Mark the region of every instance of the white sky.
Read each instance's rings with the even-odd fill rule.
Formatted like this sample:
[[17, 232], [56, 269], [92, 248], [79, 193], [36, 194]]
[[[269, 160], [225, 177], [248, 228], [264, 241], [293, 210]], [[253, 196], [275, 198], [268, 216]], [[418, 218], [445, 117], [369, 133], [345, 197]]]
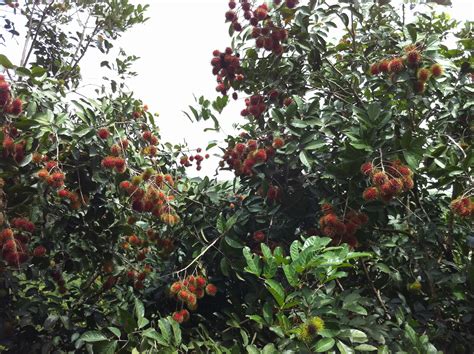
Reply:
[[[202, 95], [211, 100], [217, 96], [215, 78], [212, 74], [210, 62], [214, 48], [222, 50], [229, 45], [228, 26], [224, 21], [224, 14], [228, 8], [226, 0], [131, 0], [131, 3], [151, 4], [146, 15], [150, 18], [145, 24], [134, 27], [122, 37], [115, 46], [124, 48], [127, 53], [140, 57], [132, 69], [138, 73], [138, 77], [131, 79], [127, 84], [130, 89], [150, 107], [151, 112], [159, 112], [160, 117], [156, 120], [161, 130], [162, 140], [177, 143], [187, 141], [190, 148], [205, 148], [210, 140], [223, 140], [228, 133], [235, 133], [232, 124], [241, 120], [240, 111], [244, 106], [241, 98], [226, 108], [220, 120], [223, 129], [221, 133], [210, 132], [204, 133], [202, 129], [213, 126], [212, 120], [198, 124], [191, 123], [181, 110], [189, 110], [187, 105], [194, 105], [193, 93], [198, 97]], [[100, 69], [99, 64], [103, 59], [96, 49], [84, 58], [81, 66], [85, 82], [102, 84], [102, 77], [108, 72]], [[452, 0], [453, 7], [437, 6], [438, 10], [447, 12], [454, 18], [461, 20], [472, 20], [474, 0]], [[191, 175], [208, 176], [213, 175], [219, 159], [212, 158], [203, 162], [203, 169], [198, 173], [193, 166], [187, 170]], [[213, 148], [209, 153], [221, 153], [217, 148]], [[220, 178], [230, 177], [231, 173], [221, 174]], [[7, 55], [12, 59], [18, 57], [14, 63], [18, 63], [19, 56]], [[18, 55], [22, 45], [16, 51]], [[18, 22], [17, 29], [22, 28]]]

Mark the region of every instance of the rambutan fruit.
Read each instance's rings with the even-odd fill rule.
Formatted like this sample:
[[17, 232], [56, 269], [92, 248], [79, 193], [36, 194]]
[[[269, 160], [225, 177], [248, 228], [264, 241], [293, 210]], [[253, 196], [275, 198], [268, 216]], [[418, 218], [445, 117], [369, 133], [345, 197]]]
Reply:
[[41, 162], [43, 157], [40, 153], [36, 152], [34, 152], [32, 156], [32, 161], [35, 163], [39, 163]]
[[2, 230], [0, 234], [0, 245], [8, 240], [13, 238], [14, 236], [13, 230], [9, 228], [5, 228], [7, 229]]
[[266, 149], [259, 149], [254, 153], [254, 157], [257, 162], [263, 162], [267, 160], [267, 154], [265, 150]]
[[110, 134], [109, 130], [106, 128], [100, 128], [97, 133], [99, 137], [100, 138], [104, 140], [108, 138]]
[[403, 62], [401, 58], [395, 58], [391, 60], [388, 65], [389, 72], [394, 73], [400, 73], [404, 68]]
[[265, 233], [262, 231], [255, 231], [253, 235], [253, 240], [258, 243], [260, 243], [264, 241], [265, 239]]
[[378, 75], [380, 73], [379, 64], [377, 63], [375, 63], [370, 66], [370, 74], [374, 76]]
[[190, 314], [188, 310], [184, 309], [183, 308], [180, 312], [180, 314], [181, 314], [183, 318], [183, 322], [187, 322], [189, 320], [190, 316]]
[[174, 282], [171, 286], [170, 288], [170, 292], [173, 294], [178, 294], [178, 293], [182, 288], [182, 283], [180, 282]]
[[323, 203], [321, 206], [321, 210], [325, 216], [329, 214], [334, 213], [334, 209], [332, 205], [328, 203]]
[[68, 198], [70, 193], [67, 189], [62, 189], [58, 191], [58, 196], [61, 198]]
[[58, 165], [57, 161], [47, 161], [46, 166], [45, 164], [45, 169], [46, 167], [47, 171], [51, 171], [54, 168], [58, 166]]
[[44, 169], [42, 169], [37, 172], [38, 179], [39, 178], [44, 180], [47, 179], [49, 177], [49, 173], [48, 170]]
[[410, 190], [414, 187], [414, 183], [413, 179], [409, 176], [407, 176], [403, 178], [403, 187], [404, 191], [406, 191]]
[[196, 286], [199, 288], [204, 288], [207, 282], [207, 280], [202, 276], [197, 276], [196, 279]]
[[420, 68], [417, 73], [417, 77], [419, 81], [424, 82], [428, 81], [431, 75], [431, 71], [429, 69], [425, 68]]
[[299, 2], [299, 0], [285, 0], [285, 4], [287, 8], [292, 9], [296, 7], [296, 6]]
[[47, 251], [45, 247], [41, 245], [35, 247], [33, 251], [33, 256], [36, 257], [43, 257], [46, 253]]
[[371, 174], [374, 169], [374, 167], [372, 163], [371, 162], [367, 162], [363, 164], [362, 164], [360, 168], [360, 170], [363, 175], [368, 176]]
[[173, 320], [180, 324], [184, 321], [184, 318], [182, 314], [180, 313], [182, 312], [174, 312], [172, 316]]
[[288, 97], [284, 99], [283, 103], [286, 107], [290, 106], [293, 102], [293, 99], [290, 97]]
[[268, 15], [268, 10], [263, 6], [258, 6], [256, 10], [254, 11], [254, 15], [257, 19], [261, 21], [265, 19]]
[[141, 240], [136, 235], [132, 235], [128, 237], [128, 242], [133, 245], [136, 246], [140, 245], [141, 244]]
[[374, 173], [372, 176], [372, 182], [376, 185], [380, 186], [387, 182], [388, 181], [388, 177], [386, 173], [382, 171], [381, 171]]
[[207, 295], [211, 296], [215, 296], [217, 292], [218, 289], [217, 288], [214, 284], [209, 283], [206, 287], [205, 290]]
[[272, 146], [275, 149], [279, 149], [283, 147], [285, 143], [284, 139], [283, 139], [280, 137], [276, 137], [273, 139]]
[[388, 73], [389, 71], [389, 63], [391, 63], [387, 60], [382, 60], [379, 64], [378, 66], [379, 72], [384, 73]]
[[145, 130], [142, 134], [142, 138], [147, 141], [149, 141], [150, 140], [152, 135], [151, 131], [146, 130], [146, 132]]
[[253, 151], [257, 149], [258, 145], [257, 141], [252, 139], [247, 142], [247, 149], [248, 147], [249, 151]]
[[131, 183], [136, 186], [142, 183], [143, 179], [142, 176], [138, 175], [134, 176], [133, 176], [131, 180]]
[[120, 155], [122, 151], [121, 147], [117, 144], [113, 144], [110, 149], [112, 155], [114, 156], [118, 156]]
[[416, 66], [421, 60], [421, 55], [419, 51], [415, 50], [410, 50], [406, 55], [406, 62], [411, 66]]
[[235, 20], [236, 18], [236, 13], [234, 11], [230, 10], [226, 12], [225, 15], [226, 22], [231, 22]]
[[365, 189], [362, 196], [364, 200], [368, 201], [372, 201], [377, 199], [379, 195], [378, 189], [375, 187], [369, 187]]
[[21, 114], [22, 113], [22, 109], [23, 103], [21, 99], [19, 98], [17, 98], [13, 100], [12, 103], [11, 113], [16, 116]]
[[101, 166], [105, 168], [110, 169], [115, 167], [117, 158], [114, 156], [106, 156], [101, 162]]
[[431, 66], [431, 73], [433, 76], [434, 77], [441, 77], [439, 76], [443, 75], [444, 70], [442, 66], [440, 64], [436, 63]]

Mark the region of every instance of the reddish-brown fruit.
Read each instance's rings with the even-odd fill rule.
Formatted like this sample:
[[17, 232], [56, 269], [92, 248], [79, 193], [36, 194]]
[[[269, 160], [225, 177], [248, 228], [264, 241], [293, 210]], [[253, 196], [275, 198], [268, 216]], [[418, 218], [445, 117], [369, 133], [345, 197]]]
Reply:
[[217, 292], [217, 287], [213, 284], [208, 284], [205, 289], [207, 295], [211, 296], [215, 296]]
[[128, 237], [128, 242], [133, 245], [137, 246], [141, 244], [141, 240], [136, 235], [132, 235]]
[[265, 239], [265, 233], [262, 231], [255, 231], [253, 235], [253, 240], [256, 242], [260, 243], [264, 241]]
[[435, 77], [440, 77], [443, 73], [443, 68], [440, 64], [436, 63], [431, 66], [431, 74]]
[[378, 68], [380, 72], [384, 73], [388, 73], [389, 71], [389, 62], [388, 60], [384, 60], [380, 62]]
[[388, 181], [388, 177], [385, 172], [381, 171], [374, 173], [372, 177], [372, 182], [376, 185], [380, 186], [387, 182]]
[[98, 133], [99, 138], [103, 139], [107, 139], [109, 137], [110, 133], [108, 129], [106, 128], [101, 128], [99, 129], [97, 135]]
[[275, 137], [273, 141], [272, 145], [274, 149], [279, 149], [284, 146], [285, 142], [281, 137]]
[[420, 68], [417, 73], [417, 77], [419, 81], [424, 82], [428, 81], [431, 75], [431, 71], [429, 69], [425, 68]]
[[363, 191], [363, 199], [367, 201], [372, 201], [378, 199], [379, 195], [378, 189], [375, 187], [369, 187]]
[[421, 54], [416, 50], [410, 50], [406, 55], [406, 60], [409, 65], [413, 66], [418, 64], [421, 60]]
[[367, 162], [363, 164], [362, 165], [360, 169], [361, 173], [366, 176], [369, 176], [372, 172], [374, 168], [372, 163], [371, 162]]
[[395, 58], [391, 60], [388, 65], [389, 72], [394, 73], [400, 73], [403, 69], [404, 67], [402, 59], [399, 58]]
[[172, 316], [173, 320], [174, 320], [180, 324], [184, 321], [184, 318], [181, 312], [174, 312]]
[[370, 74], [376, 76], [374, 75], [378, 75], [380, 73], [379, 64], [375, 63], [370, 66]]
[[263, 162], [267, 160], [267, 154], [265, 150], [266, 149], [258, 149], [254, 155], [255, 160], [257, 160], [259, 162]]

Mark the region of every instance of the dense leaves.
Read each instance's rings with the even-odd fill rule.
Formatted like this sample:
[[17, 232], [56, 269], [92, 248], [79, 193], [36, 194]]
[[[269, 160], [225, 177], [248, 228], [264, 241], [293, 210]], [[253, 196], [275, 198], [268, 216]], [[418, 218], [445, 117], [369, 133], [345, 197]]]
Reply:
[[[145, 7], [117, 1], [60, 3], [27, 3], [21, 10], [27, 21], [25, 53], [20, 63], [14, 63], [4, 54], [0, 58], [4, 74], [0, 81], [1, 124], [0, 199], [0, 300], [1, 306], [0, 349], [10, 353], [90, 351], [99, 353], [146, 352], [304, 353], [323, 352], [353, 353], [360, 351], [437, 353], [470, 353], [474, 348], [472, 293], [474, 282], [472, 251], [473, 184], [472, 119], [473, 112], [472, 23], [459, 24], [446, 15], [424, 11], [405, 23], [406, 5], [392, 5], [388, 2], [275, 1], [271, 4], [231, 1], [223, 19], [229, 23], [233, 46], [210, 53], [210, 69], [216, 77], [218, 97], [213, 101], [200, 96], [188, 117], [197, 120], [211, 120], [216, 130], [232, 95], [242, 107], [238, 136], [228, 136], [224, 146], [208, 145], [222, 150], [221, 168], [235, 172], [233, 181], [187, 178], [185, 169], [194, 159], [201, 164], [202, 152], [162, 142], [149, 107], [126, 91], [124, 83], [136, 58], [120, 52], [115, 64], [100, 62], [117, 75], [93, 97], [78, 95], [81, 59], [92, 46], [108, 54], [119, 34], [145, 19]], [[68, 32], [66, 24], [75, 12], [87, 17], [81, 33]]]

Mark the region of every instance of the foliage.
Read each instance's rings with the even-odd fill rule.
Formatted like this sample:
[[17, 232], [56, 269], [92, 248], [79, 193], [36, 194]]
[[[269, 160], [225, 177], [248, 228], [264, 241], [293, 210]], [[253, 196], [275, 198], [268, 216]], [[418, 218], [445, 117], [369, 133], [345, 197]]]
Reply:
[[[219, 97], [212, 101], [201, 96], [187, 117], [212, 121], [215, 130], [231, 96], [245, 96], [239, 136], [227, 136], [220, 168], [235, 171], [235, 180], [223, 181], [187, 178], [188, 154], [200, 162], [200, 151], [160, 142], [154, 116], [142, 102], [127, 91], [124, 83], [136, 58], [120, 52], [115, 62], [101, 62], [118, 77], [96, 92], [97, 98], [79, 96], [80, 60], [94, 45], [107, 54], [122, 31], [144, 21], [146, 7], [121, 1], [45, 3], [29, 2], [21, 10], [28, 20], [25, 53], [18, 66], [1, 54], [0, 63], [6, 72], [0, 84], [2, 158], [0, 162], [1, 306], [0, 349], [12, 353], [88, 351], [101, 353], [130, 352], [304, 353], [321, 352], [353, 353], [358, 351], [438, 353], [443, 352], [469, 353], [474, 349], [472, 298], [474, 263], [472, 257], [472, 92], [472, 23], [460, 24], [443, 14], [421, 12], [412, 23], [405, 23], [405, 5], [400, 9], [386, 1], [365, 3], [285, 0], [266, 5], [231, 1], [227, 15], [233, 47], [214, 51], [212, 61]], [[85, 16], [82, 32], [68, 33], [66, 25], [77, 12]]]

